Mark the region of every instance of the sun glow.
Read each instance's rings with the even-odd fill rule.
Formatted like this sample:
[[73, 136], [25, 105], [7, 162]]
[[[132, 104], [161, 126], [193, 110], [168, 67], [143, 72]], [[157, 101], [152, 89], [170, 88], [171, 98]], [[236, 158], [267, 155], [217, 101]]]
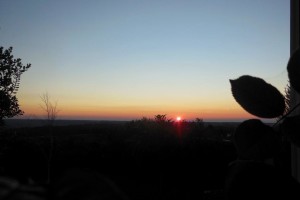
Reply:
[[176, 121], [180, 122], [182, 120], [180, 116], [177, 116], [176, 119]]

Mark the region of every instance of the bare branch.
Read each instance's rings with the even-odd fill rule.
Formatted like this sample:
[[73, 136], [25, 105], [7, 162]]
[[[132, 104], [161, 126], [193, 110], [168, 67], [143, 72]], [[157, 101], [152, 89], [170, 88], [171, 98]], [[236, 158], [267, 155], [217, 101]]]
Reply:
[[46, 113], [46, 117], [48, 122], [48, 125], [53, 125], [54, 122], [57, 118], [57, 116], [59, 112], [56, 100], [53, 104], [53, 102], [51, 102], [50, 97], [48, 93], [49, 92], [47, 92], [40, 96], [42, 103], [43, 104], [40, 104], [41, 109]]

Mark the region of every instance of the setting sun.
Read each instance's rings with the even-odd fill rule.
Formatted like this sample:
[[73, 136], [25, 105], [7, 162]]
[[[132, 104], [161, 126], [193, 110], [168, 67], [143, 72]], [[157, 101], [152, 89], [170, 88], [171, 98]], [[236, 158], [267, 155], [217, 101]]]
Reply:
[[181, 121], [181, 117], [179, 116], [177, 116], [176, 119], [176, 121]]

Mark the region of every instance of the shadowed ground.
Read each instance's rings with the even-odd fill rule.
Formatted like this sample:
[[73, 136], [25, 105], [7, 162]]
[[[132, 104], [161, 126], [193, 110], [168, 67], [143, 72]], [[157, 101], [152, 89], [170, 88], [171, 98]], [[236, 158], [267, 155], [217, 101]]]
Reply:
[[[57, 192], [52, 191], [59, 183], [62, 188], [71, 186], [67, 179], [78, 181], [78, 177], [85, 175], [68, 172], [72, 169], [87, 172], [87, 177], [94, 173], [108, 180], [130, 199], [206, 199], [210, 197], [216, 199], [223, 198], [222, 192], [228, 163], [236, 158], [235, 150], [227, 135], [235, 129], [231, 127], [195, 126], [195, 124], [181, 124], [179, 137], [177, 127], [166, 125], [147, 127], [135, 124], [103, 124], [101, 125], [90, 125], [9, 129], [1, 134], [1, 160], [4, 164], [1, 170], [3, 175], [12, 177], [22, 183], [27, 185], [29, 178], [35, 183], [46, 183], [49, 177], [50, 181], [47, 187], [52, 194]], [[50, 174], [47, 173], [50, 166]], [[80, 186], [74, 184], [75, 188]]]

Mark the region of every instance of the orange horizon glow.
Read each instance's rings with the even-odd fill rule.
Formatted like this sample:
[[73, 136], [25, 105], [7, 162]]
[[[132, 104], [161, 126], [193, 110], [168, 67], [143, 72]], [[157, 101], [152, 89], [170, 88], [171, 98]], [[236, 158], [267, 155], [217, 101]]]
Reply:
[[[58, 119], [72, 119], [95, 120], [132, 120], [139, 119], [143, 117], [152, 118], [158, 114], [166, 114], [168, 119], [178, 120], [179, 115], [181, 120], [185, 120], [190, 121], [195, 119], [200, 118], [204, 120], [219, 121], [223, 120], [225, 121], [236, 120], [240, 120], [250, 118], [256, 118], [252, 115], [243, 110], [239, 105], [233, 105], [231, 109], [217, 108], [207, 108], [173, 107], [166, 108], [157, 106], [158, 107], [129, 106], [111, 107], [84, 106], [80, 107], [80, 106], [75, 107], [69, 106], [58, 106]], [[19, 118], [44, 118], [45, 114], [39, 105], [24, 105], [20, 108], [26, 113]]]

